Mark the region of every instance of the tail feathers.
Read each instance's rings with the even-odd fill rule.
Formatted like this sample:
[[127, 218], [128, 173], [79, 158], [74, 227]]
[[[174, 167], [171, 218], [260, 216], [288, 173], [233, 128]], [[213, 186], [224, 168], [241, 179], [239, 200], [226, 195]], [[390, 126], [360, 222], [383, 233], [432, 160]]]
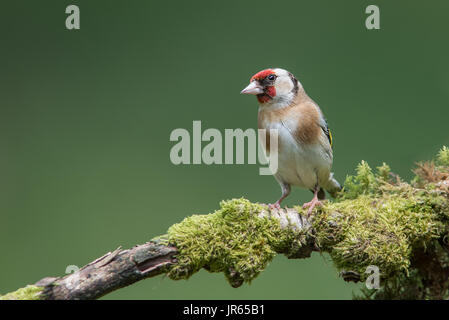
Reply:
[[[324, 200], [326, 196], [325, 191], [325, 190], [334, 198], [335, 198], [338, 192], [342, 190], [342, 187], [338, 181], [333, 177], [333, 173], [331, 173], [329, 177], [329, 179], [326, 184], [323, 184], [320, 188], [317, 195], [319, 200]], [[310, 189], [311, 192], [314, 193], [314, 189]]]
[[335, 198], [338, 192], [341, 191], [342, 187], [338, 181], [334, 178], [333, 173], [331, 173], [328, 181], [325, 185], [322, 186], [331, 196]]

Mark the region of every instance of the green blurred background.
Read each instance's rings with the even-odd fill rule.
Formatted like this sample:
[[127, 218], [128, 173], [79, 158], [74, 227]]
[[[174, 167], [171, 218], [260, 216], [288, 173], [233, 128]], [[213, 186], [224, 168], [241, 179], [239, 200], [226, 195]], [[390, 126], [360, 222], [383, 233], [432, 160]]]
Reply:
[[[245, 1], [55, 1], [2, 1], [0, 13], [0, 260], [0, 292], [5, 293], [48, 276], [64, 275], [67, 265], [83, 265], [121, 245], [126, 248], [166, 232], [169, 226], [194, 213], [207, 213], [216, 209], [220, 200], [243, 196], [253, 201], [272, 202], [280, 195], [280, 188], [272, 177], [258, 175], [259, 165], [206, 165], [174, 166], [169, 159], [169, 152], [174, 143], [169, 141], [170, 132], [177, 127], [191, 129], [193, 120], [201, 120], [204, 128], [257, 128], [257, 104], [255, 98], [238, 94], [252, 74], [266, 67], [284, 67], [298, 77], [309, 94], [323, 109], [334, 134], [334, 171], [341, 182], [363, 158], [375, 167], [385, 161], [400, 175], [409, 179], [414, 162], [431, 157], [444, 144], [449, 145], [447, 123], [449, 115], [448, 1]], [[291, 260], [279, 255], [252, 284], [234, 290], [226, 283], [223, 275], [201, 271], [188, 280], [175, 282], [162, 277], [147, 280], [105, 296], [117, 299], [348, 299], [359, 287], [341, 280], [328, 257], [315, 253], [310, 260]], [[367, 31], [365, 27], [365, 7], [373, 3], [380, 5], [382, 30]], [[65, 7], [77, 3], [81, 12], [81, 31], [65, 30]], [[291, 205], [310, 199], [311, 193], [296, 188], [284, 204]]]

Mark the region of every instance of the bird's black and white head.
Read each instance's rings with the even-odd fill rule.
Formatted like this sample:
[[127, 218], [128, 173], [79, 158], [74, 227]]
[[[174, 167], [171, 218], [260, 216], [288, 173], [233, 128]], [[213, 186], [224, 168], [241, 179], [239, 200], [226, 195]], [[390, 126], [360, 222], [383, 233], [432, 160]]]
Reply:
[[298, 80], [289, 71], [279, 68], [272, 69], [266, 69], [259, 72], [250, 78], [250, 84], [240, 92], [243, 94], [249, 94], [256, 95], [261, 106], [266, 105], [289, 105], [296, 96], [302, 87]]

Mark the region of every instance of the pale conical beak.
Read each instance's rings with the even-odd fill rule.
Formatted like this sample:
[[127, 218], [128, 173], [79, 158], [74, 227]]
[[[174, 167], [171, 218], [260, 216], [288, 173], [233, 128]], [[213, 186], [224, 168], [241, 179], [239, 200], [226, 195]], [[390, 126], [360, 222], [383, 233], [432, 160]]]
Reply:
[[248, 86], [241, 91], [241, 94], [248, 94], [257, 95], [263, 93], [263, 87], [259, 85], [257, 81], [252, 81]]

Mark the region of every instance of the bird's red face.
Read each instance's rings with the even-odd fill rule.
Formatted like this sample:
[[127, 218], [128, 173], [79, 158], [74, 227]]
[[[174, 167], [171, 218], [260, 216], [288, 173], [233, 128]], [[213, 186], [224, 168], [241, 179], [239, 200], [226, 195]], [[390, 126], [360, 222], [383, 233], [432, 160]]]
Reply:
[[266, 69], [257, 73], [251, 77], [250, 83], [246, 88], [241, 91], [242, 94], [251, 94], [256, 95], [259, 102], [261, 103], [265, 103], [273, 99], [276, 95], [276, 87], [275, 83], [277, 78], [276, 72], [272, 69]]

